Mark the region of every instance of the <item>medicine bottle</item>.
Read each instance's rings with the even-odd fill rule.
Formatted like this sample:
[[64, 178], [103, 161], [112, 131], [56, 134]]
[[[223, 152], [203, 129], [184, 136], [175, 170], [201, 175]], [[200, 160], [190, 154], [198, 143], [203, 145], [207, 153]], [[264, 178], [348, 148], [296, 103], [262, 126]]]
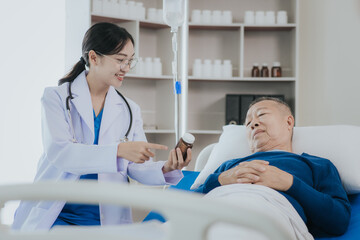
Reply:
[[261, 74], [260, 73], [261, 77], [269, 77], [269, 71], [267, 63], [263, 63], [262, 65]]
[[281, 77], [282, 75], [282, 71], [280, 66], [280, 62], [274, 62], [273, 65], [271, 72], [271, 77]]
[[260, 77], [260, 72], [259, 65], [258, 63], [254, 63], [253, 66], [251, 73], [251, 77]]
[[184, 161], [186, 160], [187, 154], [187, 150], [188, 148], [192, 148], [193, 146], [194, 140], [195, 142], [195, 138], [192, 134], [188, 133], [185, 133], [180, 139], [175, 148], [180, 148]]

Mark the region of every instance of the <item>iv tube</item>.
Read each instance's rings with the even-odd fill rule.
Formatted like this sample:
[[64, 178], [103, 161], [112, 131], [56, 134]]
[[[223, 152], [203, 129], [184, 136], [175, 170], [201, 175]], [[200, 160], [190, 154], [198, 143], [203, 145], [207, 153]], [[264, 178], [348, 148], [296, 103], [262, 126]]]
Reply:
[[172, 39], [172, 47], [174, 58], [172, 64], [173, 84], [175, 96], [175, 117], [174, 121], [175, 129], [175, 144], [180, 139], [179, 134], [179, 103], [181, 91], [181, 83], [178, 79], [178, 58], [177, 49], [178, 51], [177, 44], [177, 35], [178, 27], [180, 27], [184, 21], [184, 0], [163, 0], [163, 18], [166, 24], [170, 26], [173, 34]]

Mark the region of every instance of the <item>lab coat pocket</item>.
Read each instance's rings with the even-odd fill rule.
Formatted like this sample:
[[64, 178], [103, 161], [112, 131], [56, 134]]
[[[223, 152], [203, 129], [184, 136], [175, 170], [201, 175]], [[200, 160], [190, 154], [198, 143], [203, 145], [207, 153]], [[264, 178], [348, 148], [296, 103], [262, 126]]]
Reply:
[[24, 226], [26, 226], [26, 229], [29, 230], [33, 230], [37, 229], [37, 225], [39, 224], [40, 220], [42, 220], [43, 219], [45, 215], [48, 210], [46, 209], [41, 208], [37, 207], [33, 207], [30, 212], [28, 216], [23, 225]]

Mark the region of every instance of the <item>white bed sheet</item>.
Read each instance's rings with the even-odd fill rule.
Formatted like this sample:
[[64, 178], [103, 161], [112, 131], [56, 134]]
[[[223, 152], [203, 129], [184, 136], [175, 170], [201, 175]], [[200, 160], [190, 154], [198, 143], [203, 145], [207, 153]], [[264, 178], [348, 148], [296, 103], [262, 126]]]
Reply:
[[[243, 184], [233, 184], [215, 188], [206, 195], [205, 198], [214, 199], [220, 201], [224, 204], [238, 206], [245, 206], [255, 212], [260, 211], [265, 213], [271, 216], [282, 224], [292, 237], [291, 239], [298, 240], [313, 240], [314, 238], [309, 232], [305, 224], [297, 212], [284, 196], [272, 189], [261, 185]], [[209, 240], [216, 240], [225, 239], [229, 240], [236, 239], [258, 239], [264, 240], [269, 238], [260, 233], [248, 228], [221, 223], [209, 229]]]

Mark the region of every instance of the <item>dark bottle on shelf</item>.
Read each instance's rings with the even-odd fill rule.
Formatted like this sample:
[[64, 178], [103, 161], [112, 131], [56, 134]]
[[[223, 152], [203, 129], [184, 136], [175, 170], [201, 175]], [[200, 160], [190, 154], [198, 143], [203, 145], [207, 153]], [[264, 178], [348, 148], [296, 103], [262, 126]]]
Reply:
[[271, 73], [271, 77], [282, 77], [282, 72], [280, 62], [274, 62], [273, 65]]
[[263, 63], [262, 65], [261, 74], [260, 73], [261, 77], [269, 77], [269, 71], [267, 63]]
[[259, 65], [258, 63], [254, 63], [253, 66], [251, 73], [251, 77], [260, 77], [260, 72]]

